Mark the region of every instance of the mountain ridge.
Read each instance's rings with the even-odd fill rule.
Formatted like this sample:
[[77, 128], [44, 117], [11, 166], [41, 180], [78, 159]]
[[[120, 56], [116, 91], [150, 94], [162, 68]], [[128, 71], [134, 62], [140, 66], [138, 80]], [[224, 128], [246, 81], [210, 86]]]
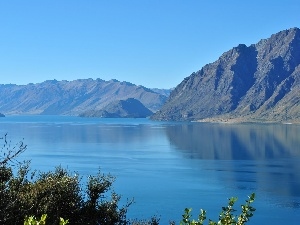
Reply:
[[128, 82], [122, 82], [115, 80], [106, 81], [99, 78], [94, 80], [90, 78], [88, 79], [79, 79], [71, 81], [61, 80], [63, 81], [52, 80], [48, 80], [41, 83], [23, 85], [5, 84], [0, 85], [0, 111], [7, 115], [31, 114], [64, 115], [78, 115], [83, 112], [89, 110], [99, 110], [109, 104], [110, 102], [118, 100], [124, 100], [130, 98], [135, 98], [152, 111], [157, 111], [163, 104], [166, 100], [167, 96], [156, 92], [150, 89], [140, 85], [136, 85]]
[[292, 28], [274, 34], [269, 38], [260, 40], [257, 44], [253, 44], [249, 46], [241, 44], [224, 53], [214, 62], [206, 65], [196, 72], [185, 78], [174, 90], [164, 105], [152, 118], [158, 120], [179, 120], [202, 121], [269, 121], [300, 120], [300, 109], [298, 105], [300, 98], [298, 93], [300, 89], [300, 28]]

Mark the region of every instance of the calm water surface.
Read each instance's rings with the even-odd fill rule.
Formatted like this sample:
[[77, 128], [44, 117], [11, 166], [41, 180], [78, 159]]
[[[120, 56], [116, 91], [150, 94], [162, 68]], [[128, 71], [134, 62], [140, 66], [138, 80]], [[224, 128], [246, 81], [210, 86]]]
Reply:
[[206, 209], [208, 217], [216, 221], [222, 206], [226, 206], [228, 197], [236, 196], [240, 199], [235, 206], [240, 206], [251, 192], [255, 192], [257, 196], [254, 206], [258, 209], [249, 224], [298, 224], [300, 217], [300, 125], [270, 124], [211, 124], [154, 122], [147, 119], [109, 119], [83, 118], [59, 116], [10, 116], [0, 119], [0, 135], [7, 133], [13, 144], [23, 139], [28, 146], [28, 150], [22, 155], [21, 159], [32, 159], [31, 168], [45, 171], [52, 170], [55, 166], [60, 165], [85, 176], [91, 174], [96, 174], [99, 168], [105, 173], [109, 172], [117, 177], [114, 188], [117, 193], [122, 194], [123, 201], [134, 197], [136, 203], [129, 208], [129, 218], [148, 218], [155, 214], [161, 217], [161, 224], [166, 224], [170, 220], [179, 221], [184, 207], [190, 207], [194, 209], [194, 218], [198, 213], [200, 208]]

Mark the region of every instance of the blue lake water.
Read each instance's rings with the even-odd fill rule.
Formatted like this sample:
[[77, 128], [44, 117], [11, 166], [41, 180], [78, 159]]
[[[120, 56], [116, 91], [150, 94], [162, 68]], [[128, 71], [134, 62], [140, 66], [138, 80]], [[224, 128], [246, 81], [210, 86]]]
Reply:
[[193, 207], [193, 214], [196, 219], [200, 208], [207, 210], [207, 217], [216, 221], [222, 206], [226, 206], [228, 197], [235, 196], [239, 198], [236, 204], [238, 209], [250, 193], [255, 192], [257, 197], [254, 206], [258, 209], [249, 224], [298, 224], [300, 217], [300, 125], [270, 124], [221, 124], [156, 122], [145, 119], [111, 119], [85, 118], [61, 116], [9, 116], [0, 120], [0, 137], [7, 133], [9, 138], [14, 144], [23, 139], [28, 146], [27, 151], [19, 159], [31, 159], [31, 168], [44, 171], [53, 170], [55, 166], [61, 165], [84, 176], [91, 174], [96, 174], [99, 168], [105, 173], [110, 173], [118, 178], [113, 186], [117, 193], [121, 194], [123, 200], [134, 198], [136, 203], [130, 207], [128, 214], [130, 218], [148, 218], [155, 214], [161, 217], [161, 224], [166, 224], [170, 220], [174, 220], [178, 223], [185, 207]]

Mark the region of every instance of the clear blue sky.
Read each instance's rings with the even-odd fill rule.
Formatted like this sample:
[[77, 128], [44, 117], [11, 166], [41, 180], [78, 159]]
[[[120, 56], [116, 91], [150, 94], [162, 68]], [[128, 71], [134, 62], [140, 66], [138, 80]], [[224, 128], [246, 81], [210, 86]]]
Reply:
[[279, 31], [293, 27], [300, 27], [300, 4], [298, 0], [209, 0], [204, 1], [198, 0], [35, 0], [2, 0], [0, 4], [0, 83], [5, 84], [12, 83], [17, 84], [38, 83], [49, 79], [66, 80], [93, 78], [99, 78], [109, 80], [113, 78], [123, 81], [127, 81], [148, 87], [169, 88], [174, 87], [193, 72], [198, 70], [206, 64], [214, 61], [224, 52], [241, 43], [249, 45], [269, 36]]

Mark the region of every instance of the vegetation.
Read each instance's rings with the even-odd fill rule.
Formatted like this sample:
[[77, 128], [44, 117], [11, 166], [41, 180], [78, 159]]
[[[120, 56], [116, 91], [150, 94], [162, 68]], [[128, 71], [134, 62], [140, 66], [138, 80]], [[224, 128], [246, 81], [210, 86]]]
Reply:
[[[255, 199], [255, 195], [253, 192], [248, 198], [248, 199], [244, 205], [241, 205], [242, 211], [240, 215], [235, 217], [232, 213], [236, 211], [233, 207], [237, 200], [238, 199], [233, 197], [229, 199], [228, 206], [224, 207], [222, 207], [222, 210], [219, 216], [219, 221], [217, 222], [211, 220], [210, 219], [208, 224], [211, 225], [243, 225], [250, 220], [250, 219], [253, 215], [253, 213], [256, 209], [250, 205], [252, 204]], [[200, 213], [197, 220], [191, 219], [192, 215], [191, 214], [192, 209], [190, 209], [186, 208], [183, 215], [182, 216], [183, 218], [179, 225], [203, 225], [205, 220], [206, 220], [206, 211], [202, 209], [201, 208]]]
[[24, 218], [30, 219], [32, 215], [42, 217], [43, 214], [47, 214], [47, 224], [59, 224], [61, 218], [68, 219], [70, 224], [74, 225], [79, 224], [93, 225], [98, 224], [128, 224], [126, 216], [127, 210], [132, 201], [128, 201], [124, 206], [119, 206], [120, 196], [111, 189], [115, 178], [109, 174], [105, 175], [99, 171], [97, 175], [88, 177], [85, 187], [81, 186], [81, 179], [77, 174], [73, 174], [58, 166], [55, 171], [45, 172], [30, 172], [29, 167], [29, 162], [19, 162], [16, 160], [17, 156], [26, 150], [26, 146], [21, 141], [12, 147], [6, 135], [2, 139], [4, 143], [0, 151], [0, 200], [0, 224], [24, 224]]
[[[42, 215], [40, 220], [37, 220], [34, 216], [26, 217], [24, 223], [24, 225], [46, 225], [46, 222], [47, 214], [44, 214]], [[65, 219], [61, 218], [60, 219], [59, 225], [67, 225], [69, 223], [68, 220], [63, 220]]]
[[[115, 178], [109, 174], [102, 174], [100, 170], [97, 175], [88, 177], [86, 185], [83, 188], [81, 179], [77, 174], [73, 174], [58, 166], [54, 171], [46, 172], [30, 172], [29, 167], [29, 162], [21, 162], [17, 161], [17, 157], [26, 150], [27, 146], [22, 141], [13, 146], [7, 140], [7, 134], [0, 140], [4, 141], [0, 151], [0, 224], [7, 225], [15, 224], [34, 225], [53, 225], [57, 224], [62, 225], [71, 224], [100, 225], [159, 225], [159, 218], [153, 217], [149, 220], [130, 220], [126, 217], [128, 208], [133, 202], [133, 200], [128, 201], [125, 205], [119, 207], [120, 196], [112, 190], [112, 185]], [[241, 225], [247, 223], [255, 210], [250, 204], [254, 201], [254, 195], [253, 193], [242, 207], [242, 213], [237, 217], [233, 216], [234, 209], [233, 208], [236, 198], [230, 198], [228, 207], [223, 207], [218, 222], [209, 221], [209, 225], [226, 224], [234, 224]], [[191, 209], [186, 209], [180, 225], [202, 225], [206, 217], [206, 211], [202, 210], [197, 221], [191, 219]], [[175, 222], [170, 222], [171, 225], [175, 225]]]

